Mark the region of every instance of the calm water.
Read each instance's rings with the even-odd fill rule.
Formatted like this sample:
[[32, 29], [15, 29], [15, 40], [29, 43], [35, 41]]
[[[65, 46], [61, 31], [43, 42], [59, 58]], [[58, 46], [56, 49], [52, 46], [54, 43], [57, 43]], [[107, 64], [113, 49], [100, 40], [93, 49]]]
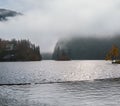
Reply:
[[[75, 61], [63, 62], [47, 61], [43, 61], [41, 62], [30, 62], [4, 63], [0, 63], [0, 84], [21, 84], [30, 83], [30, 85], [17, 85], [7, 86], [9, 85], [0, 86], [0, 106], [119, 106], [120, 104], [120, 80], [118, 79], [113, 79], [120, 77], [120, 66], [118, 65], [112, 65], [111, 63], [103, 61]], [[106, 78], [112, 78], [110, 79], [105, 79]], [[104, 79], [104, 80], [100, 80], [100, 79]], [[96, 79], [98, 80], [93, 80]]]

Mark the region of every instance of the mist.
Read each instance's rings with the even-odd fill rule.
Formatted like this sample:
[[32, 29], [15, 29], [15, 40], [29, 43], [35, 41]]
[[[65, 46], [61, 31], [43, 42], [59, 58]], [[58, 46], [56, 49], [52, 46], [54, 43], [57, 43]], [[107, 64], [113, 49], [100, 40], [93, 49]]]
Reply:
[[6, 22], [0, 22], [0, 38], [7, 39], [13, 39], [11, 38], [20, 39], [29, 39], [29, 40], [37, 45], [40, 45], [41, 52], [52, 52], [54, 49], [56, 43], [59, 39], [64, 38], [64, 37], [69, 39], [69, 38], [74, 36], [85, 37], [111, 37], [120, 34], [120, 26], [119, 22], [120, 16], [120, 1], [118, 0], [99, 0], [101, 1], [95, 0], [38, 0], [18, 0], [20, 1], [14, 0], [3, 0], [5, 1], [1, 1], [0, 6], [3, 8], [11, 9], [22, 13], [23, 15], [8, 19], [10, 20]]

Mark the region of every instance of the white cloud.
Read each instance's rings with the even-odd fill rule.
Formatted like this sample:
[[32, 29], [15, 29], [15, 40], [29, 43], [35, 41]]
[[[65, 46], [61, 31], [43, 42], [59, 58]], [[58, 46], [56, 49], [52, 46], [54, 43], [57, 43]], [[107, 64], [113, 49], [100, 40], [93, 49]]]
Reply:
[[97, 36], [107, 34], [113, 34], [120, 33], [120, 26], [119, 22], [120, 16], [120, 7], [119, 9], [120, 1], [118, 0], [18, 0], [8, 0], [8, 4], [4, 6], [7, 8], [13, 9], [18, 11], [22, 11], [24, 15], [19, 17], [14, 18], [7, 22], [1, 23], [0, 24], [0, 37], [5, 38], [15, 38], [19, 39], [24, 38], [29, 39], [33, 42], [40, 45], [41, 49], [41, 51], [49, 51], [53, 50], [53, 48], [57, 40], [62, 37], [74, 35], [80, 35], [80, 36], [84, 35], [91, 36], [92, 34]]

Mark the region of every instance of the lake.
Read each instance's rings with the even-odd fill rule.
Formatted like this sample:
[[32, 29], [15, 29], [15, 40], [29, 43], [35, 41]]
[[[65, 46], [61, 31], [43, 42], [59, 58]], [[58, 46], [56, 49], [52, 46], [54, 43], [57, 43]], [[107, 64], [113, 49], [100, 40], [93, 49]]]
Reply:
[[107, 61], [91, 61], [87, 60], [89, 61], [51, 61], [29, 62], [1, 62], [0, 65], [0, 106], [119, 106], [120, 104], [120, 65], [116, 64], [111, 64], [111, 62]]

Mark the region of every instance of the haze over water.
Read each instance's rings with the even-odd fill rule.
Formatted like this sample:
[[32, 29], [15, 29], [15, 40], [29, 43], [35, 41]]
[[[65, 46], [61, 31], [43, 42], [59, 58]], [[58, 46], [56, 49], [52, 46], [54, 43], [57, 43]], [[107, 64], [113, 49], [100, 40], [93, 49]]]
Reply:
[[[120, 106], [120, 65], [116, 64], [112, 64], [108, 61], [94, 61], [94, 59], [103, 59], [110, 47], [115, 43], [119, 47], [120, 25], [120, 0], [0, 0], [0, 39], [3, 43], [1, 43], [0, 52], [0, 59], [2, 60], [8, 61], [12, 60], [17, 61], [25, 61], [32, 60], [31, 62], [0, 62], [0, 106]], [[71, 60], [78, 59], [92, 59], [93, 61], [88, 60], [74, 61], [38, 61], [32, 62], [37, 56], [37, 61], [42, 59], [40, 54], [42, 54], [51, 58], [54, 57], [54, 49], [59, 51], [59, 47], [62, 51], [61, 54], [65, 54], [64, 51], [71, 55], [66, 57], [74, 57], [72, 58], [66, 58]], [[7, 40], [11, 39], [22, 41], [21, 39], [26, 39], [34, 44], [36, 44], [32, 45], [33, 49], [31, 52], [31, 45], [28, 50], [27, 48], [18, 49], [16, 48], [21, 46], [14, 45], [14, 49], [12, 43]], [[72, 41], [75, 37], [78, 41], [78, 43], [75, 41], [75, 46], [71, 42], [69, 48], [67, 42]], [[33, 54], [37, 50], [38, 55], [28, 55], [29, 53]], [[61, 45], [55, 46], [63, 39]], [[7, 49], [9, 46], [13, 48], [13, 51]], [[34, 45], [39, 45], [36, 50]], [[18, 55], [18, 59], [13, 57]], [[59, 60], [59, 58], [54, 58], [54, 60]], [[81, 42], [77, 39], [82, 39]], [[59, 52], [56, 52], [58, 57]], [[66, 56], [63, 55], [64, 60]], [[88, 40], [93, 38], [94, 40]], [[81, 38], [86, 38], [84, 40]], [[6, 40], [4, 43], [4, 38]], [[26, 52], [22, 51], [26, 50]]]

